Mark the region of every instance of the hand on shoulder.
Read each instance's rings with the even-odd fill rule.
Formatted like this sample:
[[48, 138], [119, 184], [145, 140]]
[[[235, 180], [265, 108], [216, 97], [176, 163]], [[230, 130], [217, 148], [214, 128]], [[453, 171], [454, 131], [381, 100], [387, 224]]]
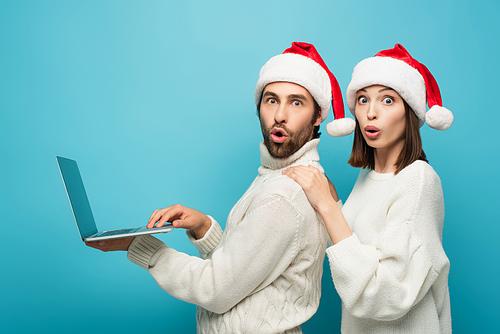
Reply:
[[282, 175], [286, 175], [298, 183], [304, 191], [309, 201], [316, 211], [321, 212], [325, 210], [327, 206], [334, 204], [337, 205], [338, 197], [336, 190], [332, 182], [318, 169], [310, 165], [306, 166], [298, 165], [300, 166], [292, 166], [282, 171]]

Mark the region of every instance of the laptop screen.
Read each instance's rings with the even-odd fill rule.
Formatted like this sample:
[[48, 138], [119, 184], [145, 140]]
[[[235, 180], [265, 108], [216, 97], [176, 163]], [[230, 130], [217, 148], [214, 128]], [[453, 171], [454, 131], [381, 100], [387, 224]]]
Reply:
[[80, 234], [83, 239], [97, 232], [97, 230], [90, 206], [83, 183], [76, 161], [58, 156], [57, 159], [71, 205], [73, 212]]

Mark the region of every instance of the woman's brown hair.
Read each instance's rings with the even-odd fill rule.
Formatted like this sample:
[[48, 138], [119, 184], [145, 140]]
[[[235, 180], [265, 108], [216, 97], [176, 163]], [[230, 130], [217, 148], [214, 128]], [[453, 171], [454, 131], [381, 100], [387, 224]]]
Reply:
[[[396, 163], [396, 169], [395, 174], [397, 174], [403, 169], [415, 161], [418, 160], [428, 161], [422, 147], [422, 143], [419, 128], [419, 119], [406, 102], [404, 102], [406, 120], [405, 125], [405, 139], [404, 146], [400, 154]], [[362, 134], [358, 120], [356, 120], [356, 126], [354, 134], [353, 146], [350, 159], [347, 161], [351, 166], [356, 167], [375, 169], [374, 149], [367, 144]]]

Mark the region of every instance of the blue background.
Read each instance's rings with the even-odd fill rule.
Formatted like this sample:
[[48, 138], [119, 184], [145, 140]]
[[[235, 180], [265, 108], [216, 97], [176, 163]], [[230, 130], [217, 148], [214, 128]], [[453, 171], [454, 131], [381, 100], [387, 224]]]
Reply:
[[[260, 162], [258, 147], [261, 136], [252, 95], [260, 67], [271, 57], [282, 52], [293, 40], [312, 42], [336, 76], [344, 93], [355, 63], [399, 42], [430, 69], [440, 86], [445, 106], [454, 112], [455, 124], [445, 133], [422, 127], [425, 152], [442, 180], [446, 206], [444, 246], [451, 261], [450, 287], [454, 333], [491, 333], [497, 326], [499, 291], [499, 220], [494, 208], [498, 206], [498, 109], [499, 45], [498, 2], [486, 1], [347, 1], [50, 1], [0, 1], [0, 205], [1, 233], [0, 330], [5, 333], [48, 332], [195, 333], [195, 307], [166, 295], [144, 270], [130, 263], [123, 252], [105, 254], [87, 247], [80, 241], [54, 156], [61, 155], [78, 160], [97, 223], [103, 230], [145, 224], [152, 210], [178, 203], [212, 214], [223, 226], [228, 212], [253, 179]], [[320, 151], [322, 164], [345, 201], [359, 171], [346, 165], [353, 137], [329, 138], [324, 127]], [[322, 302], [317, 314], [303, 326], [304, 333], [339, 333], [340, 303], [325, 263]], [[181, 229], [159, 237], [173, 247], [193, 255], [198, 254]]]

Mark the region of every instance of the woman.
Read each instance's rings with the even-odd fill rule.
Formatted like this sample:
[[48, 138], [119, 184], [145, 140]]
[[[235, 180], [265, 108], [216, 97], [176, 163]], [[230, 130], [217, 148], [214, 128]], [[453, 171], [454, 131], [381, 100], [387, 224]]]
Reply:
[[[444, 204], [440, 179], [427, 161], [422, 145], [419, 130], [426, 120], [429, 126], [442, 130], [447, 129], [453, 121], [452, 113], [441, 106], [439, 88], [427, 68], [413, 59], [400, 44], [362, 61], [355, 68], [347, 92], [348, 106], [356, 120], [353, 148], [349, 164], [363, 168], [349, 197], [342, 208], [337, 203], [336, 192], [330, 190], [327, 178], [312, 166], [293, 166], [283, 172], [300, 184], [314, 207], [321, 215], [333, 244], [327, 251], [333, 280], [337, 291], [342, 300], [342, 333], [451, 333], [451, 320], [448, 287], [449, 261], [442, 247], [442, 232], [444, 217]], [[336, 120], [326, 127], [331, 135], [346, 135], [346, 129], [336, 129]], [[426, 100], [431, 108], [426, 116]]]

